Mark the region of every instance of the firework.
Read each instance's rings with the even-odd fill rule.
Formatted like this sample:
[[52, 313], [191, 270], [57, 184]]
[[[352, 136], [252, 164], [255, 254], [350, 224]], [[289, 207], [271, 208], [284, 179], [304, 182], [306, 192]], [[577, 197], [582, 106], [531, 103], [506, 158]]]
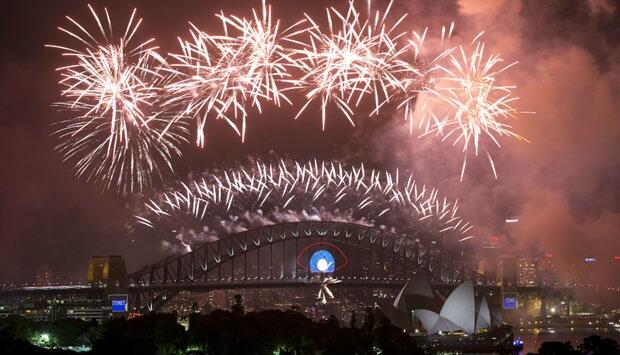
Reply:
[[333, 293], [329, 288], [330, 285], [337, 284], [341, 282], [341, 280], [339, 280], [330, 276], [331, 277], [325, 277], [322, 282], [320, 286], [319, 291], [317, 295], [317, 300], [319, 300], [322, 304], [326, 304], [327, 302], [327, 298], [333, 299], [335, 298]]
[[443, 241], [450, 235], [456, 235], [455, 241], [469, 235], [472, 225], [458, 216], [458, 203], [440, 198], [437, 189], [417, 185], [412, 175], [402, 175], [398, 170], [393, 173], [366, 169], [363, 165], [348, 167], [336, 162], [311, 161], [306, 163], [291, 161], [281, 161], [275, 165], [258, 162], [252, 166], [209, 173], [188, 183], [181, 183], [178, 189], [160, 193], [150, 200], [137, 215], [138, 222], [161, 232], [167, 237], [174, 237], [189, 247], [190, 241], [203, 241], [262, 225], [308, 220], [328, 220], [349, 222], [379, 227], [429, 241]]
[[111, 19], [106, 8], [104, 22], [92, 8], [88, 6], [98, 26], [98, 32], [92, 34], [76, 21], [67, 17], [76, 30], [72, 31], [59, 27], [77, 43], [74, 47], [48, 45], [63, 51], [63, 55], [72, 60], [73, 64], [57, 68], [61, 76], [62, 96], [66, 100], [56, 105], [77, 116], [62, 122], [63, 127], [56, 132], [62, 140], [57, 148], [67, 160], [74, 161], [77, 175], [101, 181], [106, 189], [115, 183], [122, 192], [140, 190], [151, 183], [151, 174], [158, 173], [161, 166], [171, 167], [169, 160], [173, 154], [180, 154], [178, 144], [183, 141], [183, 127], [179, 126], [163, 135], [164, 121], [161, 114], [155, 110], [160, 91], [158, 84], [163, 78], [154, 68], [166, 62], [158, 55], [151, 39], [133, 46], [132, 39], [138, 30], [142, 20], [137, 18], [134, 10], [122, 35], [118, 39], [113, 35]]
[[[207, 118], [211, 116], [223, 119], [244, 139], [245, 135], [247, 113], [246, 108], [248, 104], [262, 111], [262, 101], [269, 101], [278, 106], [284, 101], [290, 103], [282, 88], [284, 81], [291, 75], [286, 71], [291, 61], [285, 49], [280, 43], [287, 38], [288, 29], [281, 32], [279, 20], [272, 20], [271, 9], [263, 0], [261, 16], [253, 9], [253, 19], [240, 18], [235, 16], [226, 16], [222, 13], [218, 15], [224, 30], [224, 35], [211, 35], [192, 25], [190, 32], [192, 40], [188, 41], [180, 40], [182, 53], [172, 55], [176, 61], [172, 66], [172, 71], [175, 81], [166, 87], [170, 98], [165, 102], [169, 106], [180, 106], [180, 112], [177, 116], [177, 120], [187, 116], [195, 118], [197, 125], [197, 145], [204, 146], [204, 131]], [[241, 128], [237, 121], [240, 117]]]
[[132, 45], [142, 19], [136, 19], [134, 10], [124, 31], [114, 37], [108, 11], [100, 18], [89, 5], [98, 29], [93, 33], [68, 16], [74, 30], [59, 29], [76, 41], [76, 46], [50, 46], [61, 50], [74, 63], [60, 68], [63, 101], [58, 106], [75, 114], [76, 118], [64, 121], [58, 133], [64, 141], [57, 147], [68, 160], [74, 161], [78, 175], [102, 181], [107, 189], [116, 184], [124, 192], [142, 188], [150, 183], [151, 175], [160, 173], [160, 167], [171, 169], [170, 157], [180, 154], [178, 145], [186, 139], [188, 120], [196, 123], [196, 144], [204, 147], [207, 119], [224, 119], [244, 140], [250, 108], [261, 113], [265, 105], [293, 104], [287, 95], [292, 91], [301, 91], [306, 98], [295, 117], [299, 117], [313, 102], [320, 104], [322, 125], [325, 130], [327, 107], [333, 105], [355, 126], [354, 111], [366, 99], [372, 101], [372, 116], [388, 103], [394, 103], [403, 110], [412, 132], [416, 123], [423, 136], [434, 133], [463, 146], [464, 157], [461, 173], [463, 179], [468, 156], [484, 151], [497, 178], [488, 143], [499, 148], [501, 136], [525, 140], [512, 130], [508, 120], [516, 117], [514, 86], [498, 84], [498, 76], [514, 64], [503, 66], [499, 55], [485, 55], [483, 43], [476, 37], [472, 50], [461, 46], [451, 47], [447, 43], [454, 29], [454, 24], [442, 28], [440, 40], [426, 46], [427, 32], [415, 33], [408, 39], [400, 29], [406, 14], [392, 21], [389, 14], [392, 3], [383, 11], [372, 11], [369, 2], [367, 14], [362, 15], [351, 0], [344, 12], [331, 7], [326, 10], [327, 27], [321, 27], [309, 16], [285, 29], [281, 29], [280, 21], [272, 17], [271, 7], [263, 1], [261, 11], [253, 10], [250, 19], [221, 13], [217, 16], [222, 25], [222, 34], [210, 34], [191, 24], [190, 39], [180, 39], [181, 52], [171, 55], [170, 65], [158, 53], [153, 39]]
[[485, 45], [478, 40], [479, 36], [473, 42], [473, 49], [469, 55], [464, 47], [460, 46], [448, 55], [448, 64], [438, 63], [435, 72], [434, 83], [426, 89], [436, 101], [447, 105], [450, 111], [444, 118], [438, 120], [436, 115], [432, 113], [433, 123], [427, 126], [425, 134], [435, 132], [441, 135], [443, 140], [453, 139], [453, 145], [462, 144], [462, 149], [465, 154], [461, 171], [461, 181], [465, 170], [468, 154], [473, 148], [474, 156], [478, 155], [480, 149], [484, 149], [495, 177], [497, 178], [497, 173], [490, 153], [486, 145], [486, 141], [500, 148], [499, 137], [509, 137], [527, 141], [525, 138], [514, 132], [508, 121], [515, 118], [518, 112], [512, 105], [519, 99], [511, 94], [514, 85], [498, 85], [498, 76], [517, 63], [502, 65], [503, 61], [499, 55], [485, 55]]
[[315, 100], [319, 100], [321, 107], [322, 126], [325, 130], [327, 105], [333, 103], [342, 112], [352, 125], [356, 125], [353, 119], [353, 107], [358, 106], [365, 96], [370, 95], [374, 100], [374, 109], [372, 113], [377, 113], [382, 105], [389, 101], [394, 89], [402, 89], [401, 74], [408, 70], [408, 65], [401, 58], [408, 48], [398, 44], [400, 39], [405, 33], [397, 33], [398, 25], [405, 19], [405, 15], [389, 25], [386, 20], [392, 3], [390, 3], [383, 14], [375, 12], [374, 20], [370, 13], [364, 21], [351, 0], [347, 11], [343, 14], [333, 8], [327, 8], [328, 32], [324, 32], [310, 16], [306, 15], [306, 20], [310, 25], [308, 42], [295, 41], [301, 47], [293, 50], [297, 68], [301, 70], [302, 76], [294, 82], [296, 88], [305, 92], [306, 102], [298, 112], [297, 117]]
[[[428, 27], [421, 33], [413, 32], [411, 37], [408, 41], [408, 48], [411, 53], [411, 58], [408, 62], [408, 66], [404, 76], [402, 77], [400, 88], [394, 95], [397, 102], [399, 102], [398, 109], [403, 109], [405, 120], [409, 121], [409, 129], [411, 135], [414, 130], [415, 122], [418, 122], [418, 130], [424, 125], [426, 125], [426, 132], [430, 131], [431, 123], [436, 121], [431, 109], [427, 106], [427, 102], [423, 102], [422, 107], [418, 108], [419, 97], [428, 91], [428, 88], [431, 84], [436, 71], [438, 71], [439, 66], [454, 49], [453, 47], [446, 46], [444, 42], [450, 38], [454, 29], [454, 23], [451, 23], [449, 27], [443, 26], [442, 27], [440, 44], [428, 46], [426, 44], [428, 31]], [[422, 114], [422, 119], [416, 120], [414, 116], [417, 108]], [[426, 49], [430, 47], [433, 49]]]

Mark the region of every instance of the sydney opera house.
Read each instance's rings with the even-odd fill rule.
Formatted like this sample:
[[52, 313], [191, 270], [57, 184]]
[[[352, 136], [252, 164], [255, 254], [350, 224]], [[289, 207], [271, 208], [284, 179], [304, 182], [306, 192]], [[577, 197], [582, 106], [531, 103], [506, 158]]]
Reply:
[[419, 335], [418, 342], [430, 347], [448, 349], [457, 344], [462, 348], [465, 344], [473, 350], [480, 349], [503, 349], [515, 346], [514, 338], [511, 329], [502, 322], [501, 307], [489, 303], [486, 292], [476, 289], [472, 281], [465, 281], [448, 293], [443, 290], [433, 289], [425, 277], [421, 275], [417, 275], [405, 284], [392, 304], [387, 304], [379, 307], [382, 314], [391, 320], [392, 324], [407, 330], [414, 334]]

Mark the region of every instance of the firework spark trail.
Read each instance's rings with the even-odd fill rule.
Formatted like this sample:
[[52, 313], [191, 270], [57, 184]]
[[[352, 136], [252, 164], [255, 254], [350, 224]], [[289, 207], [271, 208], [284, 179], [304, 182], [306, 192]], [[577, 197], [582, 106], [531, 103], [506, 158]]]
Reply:
[[162, 132], [166, 121], [154, 108], [160, 95], [158, 84], [163, 78], [154, 68], [166, 63], [156, 51], [153, 38], [131, 47], [132, 39], [138, 30], [142, 20], [135, 17], [137, 11], [133, 11], [124, 32], [119, 39], [114, 38], [109, 12], [105, 9], [105, 22], [100, 18], [89, 4], [90, 11], [96, 21], [99, 33], [92, 34], [72, 18], [66, 17], [77, 30], [72, 31], [58, 27], [78, 43], [75, 47], [47, 45], [63, 51], [63, 55], [74, 60], [75, 64], [57, 68], [61, 76], [62, 96], [67, 100], [56, 105], [78, 115], [61, 123], [63, 127], [55, 133], [63, 140], [57, 147], [66, 160], [75, 161], [75, 169], [78, 176], [86, 175], [88, 180], [101, 180], [107, 190], [113, 183], [124, 193], [150, 185], [152, 173], [159, 173], [160, 166], [166, 166], [171, 169], [170, 159], [173, 154], [181, 155], [177, 145], [183, 141], [184, 127], [180, 126], [160, 137], [157, 131]]
[[312, 219], [339, 220], [387, 228], [398, 232], [430, 240], [443, 240], [444, 236], [456, 235], [460, 241], [465, 239], [473, 226], [457, 215], [459, 204], [440, 197], [436, 189], [417, 185], [412, 175], [402, 175], [398, 170], [393, 173], [366, 169], [363, 165], [348, 167], [336, 162], [310, 161], [305, 163], [284, 160], [275, 165], [258, 162], [253, 166], [215, 172], [188, 184], [182, 183], [179, 189], [160, 193], [150, 200], [137, 215], [138, 223], [160, 230], [169, 237], [176, 234], [178, 239], [187, 241], [182, 233], [192, 234], [189, 239], [204, 240], [233, 232], [237, 232], [261, 225]]
[[[218, 15], [224, 31], [224, 35], [211, 35], [192, 25], [190, 32], [192, 40], [188, 41], [180, 40], [182, 53], [171, 55], [177, 62], [171, 65], [175, 81], [166, 87], [170, 96], [165, 104], [169, 106], [181, 105], [182, 108], [175, 121], [187, 116], [193, 116], [197, 124], [197, 145], [204, 146], [204, 131], [207, 119], [211, 115], [223, 119], [244, 139], [245, 135], [247, 114], [246, 107], [248, 102], [262, 112], [262, 101], [269, 101], [278, 106], [284, 101], [291, 103], [282, 89], [290, 75], [287, 70], [291, 62], [288, 52], [280, 43], [293, 34], [289, 32], [299, 24], [294, 25], [284, 31], [280, 31], [280, 20], [272, 20], [271, 7], [263, 1], [261, 15], [254, 10], [252, 19], [241, 18], [234, 16], [225, 16], [222, 12]], [[235, 122], [240, 115], [241, 127]]]
[[378, 10], [374, 16], [363, 21], [352, 0], [346, 13], [342, 14], [334, 8], [327, 8], [328, 32], [324, 32], [311, 17], [305, 15], [307, 21], [310, 25], [308, 42], [294, 41], [300, 48], [294, 49], [293, 54], [297, 68], [301, 70], [302, 76], [293, 83], [295, 88], [306, 92], [306, 102], [297, 114], [296, 118], [316, 99], [320, 100], [321, 108], [322, 126], [325, 130], [327, 105], [333, 102], [353, 126], [353, 107], [357, 107], [367, 94], [374, 98], [374, 109], [372, 113], [377, 113], [382, 105], [390, 101], [394, 89], [403, 89], [402, 74], [408, 71], [408, 64], [400, 58], [407, 51], [407, 46], [398, 45], [405, 32], [395, 33], [407, 15], [404, 15], [390, 25], [386, 20], [392, 4], [391, 1], [382, 15]]
[[[469, 152], [484, 149], [496, 177], [495, 165], [484, 141], [489, 140], [499, 148], [499, 137], [525, 139], [514, 132], [506, 120], [515, 117], [513, 86], [497, 84], [499, 75], [513, 65], [498, 68], [502, 60], [498, 55], [485, 57], [483, 44], [476, 38], [473, 53], [467, 54], [468, 49], [446, 45], [455, 26], [443, 27], [439, 45], [427, 46], [427, 30], [407, 40], [399, 29], [405, 18], [405, 14], [395, 21], [389, 19], [390, 3], [384, 11], [370, 11], [363, 17], [351, 0], [345, 12], [327, 8], [327, 31], [309, 16], [282, 31], [280, 21], [272, 19], [271, 7], [263, 1], [261, 12], [254, 11], [250, 19], [218, 14], [224, 33], [217, 35], [209, 34], [192, 25], [189, 40], [180, 39], [181, 53], [171, 54], [173, 63], [169, 66], [159, 54], [151, 39], [134, 46], [130, 45], [141, 23], [133, 12], [123, 35], [117, 39], [112, 33], [112, 26], [107, 9], [103, 22], [89, 5], [98, 27], [96, 37], [74, 20], [68, 17], [76, 31], [59, 28], [80, 44], [74, 48], [56, 45], [74, 64], [60, 68], [63, 102], [58, 106], [77, 113], [79, 117], [64, 122], [65, 127], [58, 132], [66, 141], [58, 145], [66, 160], [75, 158], [77, 174], [105, 182], [107, 189], [115, 182], [122, 190], [148, 185], [151, 175], [164, 165], [171, 169], [171, 154], [180, 154], [177, 145], [185, 140], [187, 119], [195, 120], [197, 127], [196, 142], [200, 147], [204, 145], [207, 118], [224, 119], [244, 140], [248, 110], [251, 106], [261, 112], [266, 102], [279, 106], [284, 102], [291, 103], [286, 93], [292, 90], [304, 92], [306, 100], [296, 117], [302, 114], [312, 102], [320, 101], [322, 125], [325, 129], [327, 106], [333, 104], [354, 125], [354, 111], [365, 98], [371, 97], [374, 108], [369, 115], [377, 114], [383, 105], [393, 101], [409, 120], [411, 133], [417, 121], [422, 136], [434, 133], [463, 144], [464, 158], [461, 173], [463, 177]], [[414, 120], [414, 112], [423, 112], [421, 120]]]
[[473, 147], [475, 157], [480, 149], [484, 149], [496, 179], [497, 174], [493, 160], [485, 142], [500, 147], [499, 137], [504, 136], [526, 141], [526, 139], [513, 131], [511, 125], [505, 121], [516, 118], [518, 110], [512, 106], [519, 99], [511, 94], [515, 85], [498, 85], [498, 75], [518, 63], [502, 65], [503, 59], [498, 55], [484, 55], [485, 44], [479, 41], [479, 35], [472, 43], [474, 48], [469, 55], [468, 50], [461, 46], [449, 54], [447, 64], [440, 63], [436, 64], [435, 85], [427, 88], [427, 92], [433, 96], [435, 100], [446, 104], [452, 111], [442, 119], [438, 119], [433, 114], [434, 122], [427, 127], [423, 135], [435, 132], [441, 135], [444, 141], [453, 138], [453, 145], [462, 144], [465, 155], [461, 171], [462, 181], [467, 161], [467, 155]]
[[[451, 23], [449, 27], [442, 26], [441, 37], [439, 46], [439, 50], [435, 49], [435, 53], [426, 53], [431, 51], [427, 49], [426, 43], [428, 32], [428, 27], [422, 33], [412, 32], [412, 38], [408, 40], [408, 47], [412, 53], [412, 58], [409, 63], [408, 70], [405, 75], [401, 80], [403, 89], [394, 94], [399, 104], [397, 108], [403, 110], [404, 114], [405, 120], [409, 122], [409, 128], [410, 134], [413, 134], [415, 123], [418, 122], [417, 129], [424, 129], [427, 133], [431, 128], [431, 124], [438, 122], [432, 111], [425, 101], [422, 108], [417, 107], [420, 95], [429, 91], [429, 87], [432, 83], [435, 72], [439, 70], [439, 64], [443, 62], [452, 52], [454, 48], [444, 44], [451, 36], [454, 29], [454, 23]], [[414, 116], [417, 108], [422, 114], [422, 118], [416, 120]]]

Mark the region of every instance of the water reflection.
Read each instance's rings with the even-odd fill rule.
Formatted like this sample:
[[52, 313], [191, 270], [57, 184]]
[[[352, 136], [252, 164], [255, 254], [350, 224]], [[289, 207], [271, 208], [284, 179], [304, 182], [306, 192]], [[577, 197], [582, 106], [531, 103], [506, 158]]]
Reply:
[[541, 344], [548, 341], [558, 341], [563, 342], [570, 341], [573, 346], [576, 347], [583, 342], [583, 339], [591, 335], [598, 335], [604, 338], [611, 338], [620, 342], [620, 333], [613, 331], [603, 331], [594, 329], [590, 330], [584, 330], [579, 331], [538, 334], [524, 333], [515, 332], [515, 337], [524, 340], [524, 348], [521, 354], [525, 355], [529, 352], [537, 352]]

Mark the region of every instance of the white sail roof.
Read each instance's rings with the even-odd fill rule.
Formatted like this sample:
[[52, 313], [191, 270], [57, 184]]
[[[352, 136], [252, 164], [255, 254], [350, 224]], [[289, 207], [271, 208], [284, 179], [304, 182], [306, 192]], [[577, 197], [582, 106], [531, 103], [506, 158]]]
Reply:
[[404, 300], [404, 296], [410, 295], [416, 296], [420, 296], [424, 297], [433, 298], [433, 292], [429, 283], [426, 276], [421, 274], [416, 274], [412, 279], [407, 281], [403, 288], [401, 289], [394, 302], [394, 307], [399, 309], [403, 311], [407, 311], [407, 306]]
[[476, 332], [483, 328], [491, 328], [491, 316], [489, 307], [486, 296], [484, 294], [481, 300], [476, 319]]
[[434, 327], [429, 332], [429, 333], [450, 332], [458, 331], [463, 329], [462, 327], [447, 319], [440, 316], [437, 321]]
[[426, 330], [430, 333], [433, 328], [434, 328], [436, 324], [439, 319], [439, 315], [435, 312], [429, 310], [423, 309], [414, 309], [414, 315], [419, 319]]
[[475, 332], [475, 308], [474, 289], [472, 281], [465, 281], [452, 292], [446, 300], [440, 312], [440, 317], [448, 320], [452, 323], [458, 326], [465, 332], [471, 334]]

